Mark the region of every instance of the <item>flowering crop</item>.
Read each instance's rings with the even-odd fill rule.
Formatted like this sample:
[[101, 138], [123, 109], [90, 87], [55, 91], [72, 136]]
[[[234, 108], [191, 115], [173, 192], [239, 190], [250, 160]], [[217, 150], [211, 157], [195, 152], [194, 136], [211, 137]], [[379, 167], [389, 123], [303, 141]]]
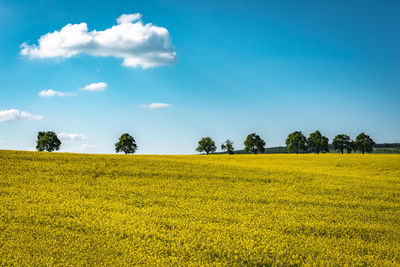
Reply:
[[177, 156], [124, 155], [93, 155], [35, 152], [0, 151], [0, 265], [246, 265], [375, 265], [379, 266], [400, 265], [400, 155], [344, 155], [334, 154], [314, 155], [308, 154]]

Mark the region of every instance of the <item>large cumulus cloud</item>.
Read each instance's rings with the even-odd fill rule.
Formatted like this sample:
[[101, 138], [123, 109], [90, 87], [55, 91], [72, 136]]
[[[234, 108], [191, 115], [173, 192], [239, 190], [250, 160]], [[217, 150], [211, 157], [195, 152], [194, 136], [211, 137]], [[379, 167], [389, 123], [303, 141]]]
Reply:
[[166, 28], [155, 26], [150, 23], [142, 24], [140, 13], [135, 14], [123, 14], [117, 20], [118, 24], [102, 31], [88, 31], [88, 27], [86, 23], [74, 24], [69, 24], [65, 26], [59, 31], [48, 33], [40, 37], [37, 44], [30, 45], [24, 42], [21, 46], [21, 54], [32, 59], [41, 58], [57, 58], [62, 57], [67, 58], [84, 53], [94, 56], [123, 58], [123, 65], [130, 67], [137, 67], [148, 68], [163, 65], [167, 65], [173, 63], [176, 58], [176, 53], [172, 44], [168, 30]]

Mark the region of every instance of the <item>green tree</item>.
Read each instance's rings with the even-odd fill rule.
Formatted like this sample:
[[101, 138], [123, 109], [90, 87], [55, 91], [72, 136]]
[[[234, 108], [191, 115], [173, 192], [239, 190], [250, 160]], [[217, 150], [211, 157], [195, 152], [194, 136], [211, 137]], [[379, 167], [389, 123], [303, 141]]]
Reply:
[[228, 139], [229, 140], [224, 141], [226, 142], [222, 144], [221, 147], [222, 150], [226, 150], [228, 153], [232, 155], [233, 153], [234, 155], [234, 151], [233, 142]]
[[304, 151], [307, 149], [307, 140], [305, 136], [303, 135], [301, 131], [296, 131], [290, 134], [289, 134], [286, 140], [286, 144], [289, 152], [293, 152], [293, 151], [297, 153]]
[[60, 149], [61, 143], [55, 132], [51, 131], [42, 131], [44, 132], [39, 131], [37, 137], [37, 142], [36, 149], [39, 151], [46, 151], [51, 152]]
[[207, 156], [210, 152], [211, 153], [215, 152], [217, 148], [216, 147], [215, 142], [211, 139], [213, 138], [207, 137], [203, 137], [198, 143], [198, 148], [197, 146], [196, 151], [201, 152], [206, 152]]
[[307, 140], [309, 148], [311, 148], [312, 151], [318, 154], [321, 152], [329, 152], [329, 139], [321, 134], [317, 129], [315, 132], [310, 134], [308, 140]]
[[365, 152], [370, 153], [371, 153], [375, 144], [375, 143], [369, 136], [364, 133], [361, 133], [356, 137], [355, 144], [356, 149], [362, 153], [363, 155]]
[[323, 136], [322, 139], [321, 148], [321, 152], [324, 153], [329, 153], [329, 139], [327, 137]]
[[244, 143], [245, 147], [245, 152], [250, 152], [250, 151], [255, 154], [256, 154], [259, 152], [264, 153], [265, 151], [265, 145], [266, 145], [263, 139], [260, 138], [260, 136], [254, 133], [252, 133], [248, 135]]
[[352, 140], [350, 140], [346, 148], [347, 153], [352, 153], [352, 151], [356, 151], [355, 142]]
[[124, 135], [123, 133], [116, 144], [115, 142], [115, 149], [116, 153], [119, 153], [121, 151], [125, 153], [126, 154], [131, 153], [135, 153], [137, 149], [137, 146], [135, 140], [130, 134], [126, 133], [124, 133]]
[[343, 154], [345, 150], [348, 151], [348, 149], [352, 150], [351, 145], [351, 141], [349, 136], [344, 134], [340, 134], [335, 136], [332, 143], [335, 149]]

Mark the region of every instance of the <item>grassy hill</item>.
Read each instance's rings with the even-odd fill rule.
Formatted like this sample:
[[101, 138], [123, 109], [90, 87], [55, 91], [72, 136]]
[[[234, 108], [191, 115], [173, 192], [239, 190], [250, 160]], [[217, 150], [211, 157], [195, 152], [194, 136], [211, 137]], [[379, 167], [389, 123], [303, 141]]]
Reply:
[[87, 155], [79, 154], [0, 151], [0, 265], [7, 265], [157, 265], [297, 265], [301, 264], [322, 265], [370, 265], [385, 266], [398, 264], [400, 259], [400, 155], [279, 154], [269, 155], [151, 156], [147, 155]]

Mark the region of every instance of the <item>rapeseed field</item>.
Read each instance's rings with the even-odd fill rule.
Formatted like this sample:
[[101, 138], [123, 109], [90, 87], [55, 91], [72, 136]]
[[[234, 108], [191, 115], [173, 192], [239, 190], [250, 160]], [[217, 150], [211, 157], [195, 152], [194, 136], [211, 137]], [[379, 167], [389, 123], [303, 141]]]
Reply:
[[383, 266], [400, 265], [400, 155], [346, 155], [334, 154], [312, 155], [206, 155], [180, 156], [123, 155], [93, 155], [58, 153], [0, 151], [0, 265], [7, 265], [195, 265], [368, 265]]

